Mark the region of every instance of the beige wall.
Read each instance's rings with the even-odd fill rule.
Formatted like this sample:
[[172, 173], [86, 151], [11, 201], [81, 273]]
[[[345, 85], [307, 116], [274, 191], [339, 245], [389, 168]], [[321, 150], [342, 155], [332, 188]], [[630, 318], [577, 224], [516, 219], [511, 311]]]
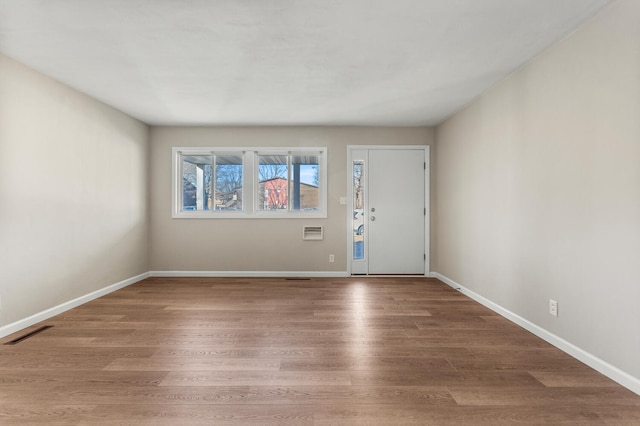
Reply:
[[[640, 308], [640, 1], [622, 0], [551, 49], [437, 128], [437, 139], [437, 271], [447, 277], [631, 375], [640, 379]], [[548, 315], [549, 298], [559, 301], [559, 317]]]
[[[158, 127], [151, 129], [151, 270], [156, 271], [325, 271], [346, 272], [347, 206], [339, 204], [340, 196], [347, 196], [346, 171], [347, 145], [378, 145], [382, 144], [413, 145], [433, 144], [434, 132], [433, 128], [351, 128], [317, 127], [195, 128]], [[171, 148], [175, 146], [195, 147], [196, 146], [326, 146], [328, 150], [328, 219], [171, 219]], [[324, 225], [324, 241], [302, 241], [302, 229], [304, 225]], [[329, 254], [335, 254], [335, 263], [328, 263]]]
[[0, 311], [0, 326], [7, 325], [68, 301], [148, 271], [148, 158], [148, 128], [139, 122], [28, 68], [0, 54], [0, 296], [2, 305]]

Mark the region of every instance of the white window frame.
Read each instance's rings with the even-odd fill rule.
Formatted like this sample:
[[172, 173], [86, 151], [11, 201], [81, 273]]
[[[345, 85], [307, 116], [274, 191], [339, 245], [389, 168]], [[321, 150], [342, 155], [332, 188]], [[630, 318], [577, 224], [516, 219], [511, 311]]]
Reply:
[[[258, 218], [327, 218], [327, 147], [172, 147], [172, 218], [194, 218], [201, 219], [224, 218], [253, 219]], [[182, 210], [183, 185], [182, 180], [182, 156], [209, 155], [213, 156], [219, 153], [243, 155], [243, 211], [211, 210]], [[266, 210], [260, 210], [258, 207], [259, 193], [258, 155], [296, 155], [299, 154], [313, 154], [318, 155], [318, 181], [319, 191], [318, 196], [319, 208], [315, 210], [295, 210], [285, 209], [276, 211]], [[288, 181], [292, 180], [290, 175]]]

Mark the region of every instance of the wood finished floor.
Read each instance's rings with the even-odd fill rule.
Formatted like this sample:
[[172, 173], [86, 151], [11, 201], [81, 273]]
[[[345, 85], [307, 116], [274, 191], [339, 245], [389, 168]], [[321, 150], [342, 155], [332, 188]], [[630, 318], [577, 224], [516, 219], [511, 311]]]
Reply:
[[[640, 425], [640, 397], [435, 279], [415, 278], [357, 278], [296, 280], [276, 279], [181, 279], [150, 278], [40, 323], [53, 327], [15, 345], [0, 345], [0, 424], [38, 425], [262, 425], [503, 425], [523, 424], [558, 425]], [[2, 344], [22, 335], [24, 331], [0, 340]]]

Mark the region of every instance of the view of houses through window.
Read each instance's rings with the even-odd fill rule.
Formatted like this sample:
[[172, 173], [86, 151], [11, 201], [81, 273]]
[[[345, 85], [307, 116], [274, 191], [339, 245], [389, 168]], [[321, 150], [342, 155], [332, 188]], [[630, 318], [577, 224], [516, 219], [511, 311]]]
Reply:
[[182, 210], [229, 210], [242, 211], [243, 162], [242, 155], [226, 155], [196, 155], [182, 156], [182, 194]]
[[258, 210], [302, 210], [317, 209], [319, 205], [319, 188], [318, 181], [319, 163], [317, 155], [291, 155], [258, 155], [259, 200], [258, 201]]
[[253, 213], [247, 209], [245, 179], [251, 179], [252, 184], [248, 186], [251, 193], [247, 195], [253, 198], [249, 204], [249, 209], [258, 212], [317, 212], [323, 208], [321, 185], [321, 169], [323, 162], [323, 152], [310, 152], [297, 150], [284, 153], [254, 152], [239, 151], [235, 152], [185, 153], [178, 152], [180, 168], [181, 187], [179, 212], [204, 211], [217, 212], [215, 211]]

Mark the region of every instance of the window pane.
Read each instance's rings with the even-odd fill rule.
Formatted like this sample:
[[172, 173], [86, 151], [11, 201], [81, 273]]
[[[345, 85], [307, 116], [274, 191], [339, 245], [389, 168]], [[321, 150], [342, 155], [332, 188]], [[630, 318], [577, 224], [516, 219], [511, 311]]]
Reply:
[[319, 201], [319, 155], [315, 154], [297, 154], [292, 156], [291, 165], [292, 170], [291, 181], [291, 210], [318, 210], [320, 206]]
[[182, 157], [182, 211], [197, 210], [209, 210], [212, 206], [211, 194], [212, 174], [212, 168], [211, 166], [212, 156], [208, 155], [191, 155]]
[[353, 208], [353, 260], [365, 260], [364, 245], [364, 234], [365, 230], [364, 215], [364, 177], [364, 162], [360, 161], [355, 161], [353, 167], [353, 186], [354, 190], [353, 199], [354, 203]]
[[241, 154], [232, 154], [224, 155], [216, 154], [215, 159], [215, 210], [238, 211], [243, 211], [243, 206], [242, 202], [243, 194], [243, 158]]
[[[227, 147], [211, 147], [187, 148], [173, 147], [173, 169], [176, 174], [173, 189], [172, 216], [176, 218], [213, 218], [288, 217], [326, 217], [326, 153], [326, 148], [277, 147], [254, 149]], [[194, 210], [200, 214], [191, 214]]]
[[286, 210], [288, 207], [288, 178], [289, 174], [288, 165], [288, 155], [258, 155], [259, 192], [258, 201], [258, 209], [263, 211], [266, 210]]

